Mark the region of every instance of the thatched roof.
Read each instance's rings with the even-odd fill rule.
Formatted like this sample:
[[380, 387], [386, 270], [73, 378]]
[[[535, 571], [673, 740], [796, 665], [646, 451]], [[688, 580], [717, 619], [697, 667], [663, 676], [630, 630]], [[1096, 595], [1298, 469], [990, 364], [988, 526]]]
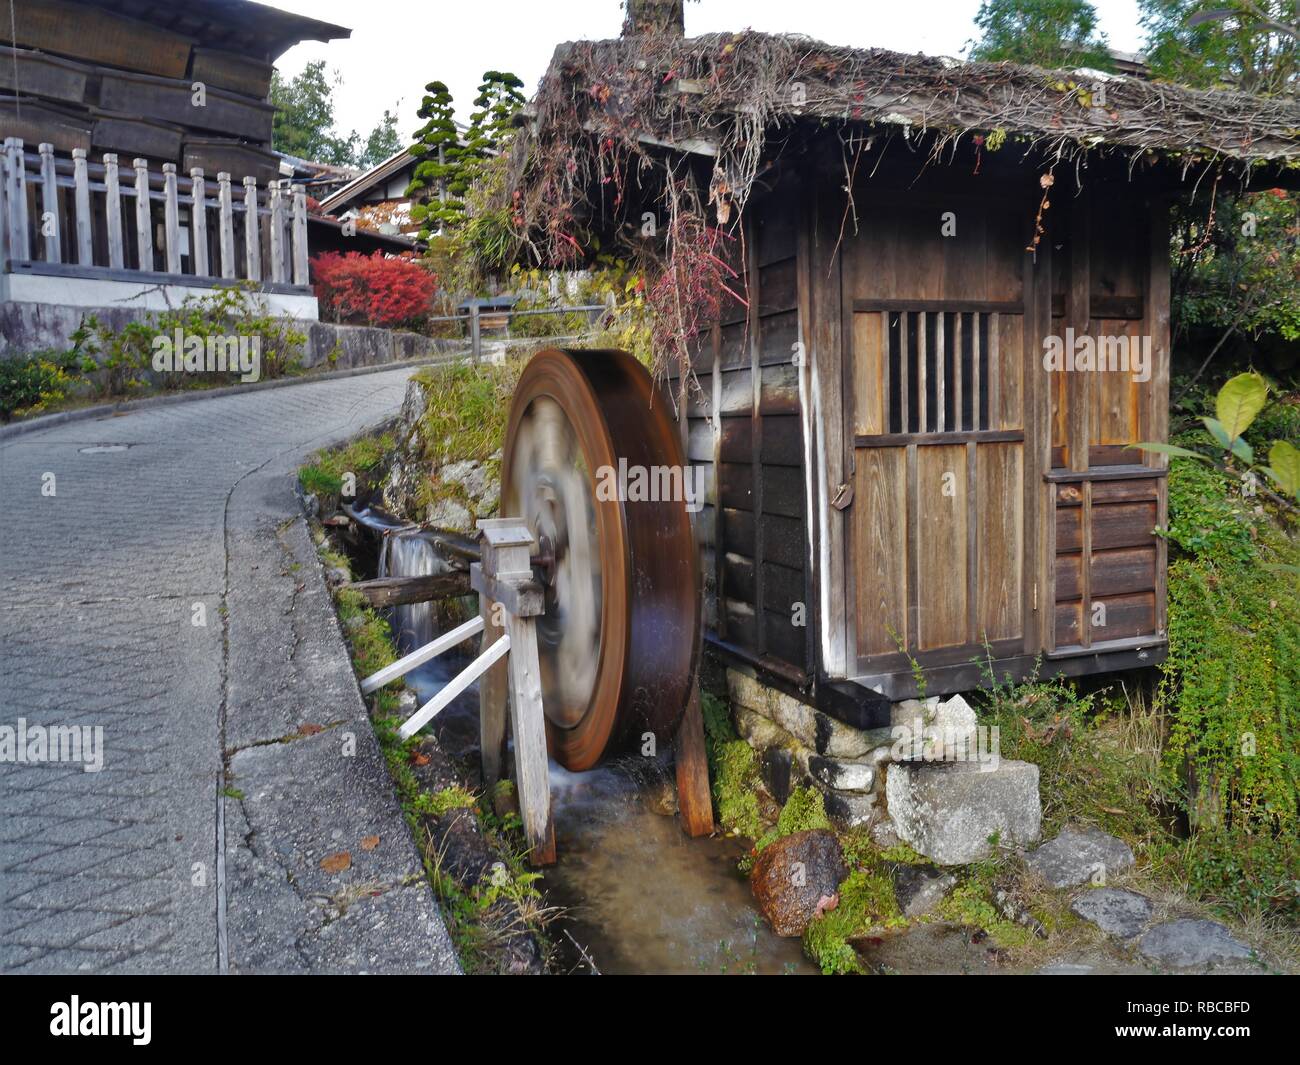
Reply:
[[1206, 166], [1225, 168], [1243, 178], [1260, 165], [1269, 175], [1300, 166], [1300, 102], [1294, 99], [1263, 99], [1240, 93], [1198, 90], [1094, 71], [1054, 71], [1008, 63], [976, 63], [872, 49], [836, 47], [804, 37], [747, 32], [684, 38], [661, 35], [559, 45], [527, 114], [530, 128], [517, 146], [519, 203], [525, 224], [564, 229], [563, 211], [583, 196], [582, 186], [619, 179], [617, 156], [659, 146], [715, 157], [713, 194], [720, 184], [737, 208], [742, 208], [752, 179], [774, 136], [811, 123], [899, 136], [936, 159], [964, 137], [979, 137], [987, 150], [1009, 149], [1060, 162], [1094, 152], [1163, 159], [1201, 173]]
[[[1235, 92], [1201, 90], [1090, 70], [1056, 71], [1009, 63], [968, 62], [882, 50], [836, 47], [806, 37], [748, 33], [712, 34], [690, 39], [636, 38], [562, 44], [557, 48], [538, 97], [540, 119], [550, 96], [586, 92], [603, 107], [662, 134], [685, 128], [700, 136], [727, 121], [823, 119], [902, 126], [948, 134], [999, 129], [1036, 140], [1067, 141], [1086, 148], [1104, 145], [1217, 156], [1240, 161], [1287, 159], [1300, 164], [1300, 100], [1266, 99]], [[1096, 85], [1105, 86], [1104, 106], [1093, 94]]]

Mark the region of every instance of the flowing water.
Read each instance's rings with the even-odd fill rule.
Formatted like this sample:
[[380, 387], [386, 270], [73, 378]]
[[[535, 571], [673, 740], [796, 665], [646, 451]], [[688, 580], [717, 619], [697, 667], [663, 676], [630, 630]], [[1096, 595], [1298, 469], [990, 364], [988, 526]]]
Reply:
[[[384, 546], [379, 553], [379, 577], [427, 576], [448, 572], [450, 568], [426, 539], [420, 536], [394, 533], [385, 538]], [[434, 608], [431, 601], [392, 607], [391, 625], [402, 654], [434, 639]]]
[[[748, 884], [736, 867], [745, 850], [738, 840], [722, 838], [688, 839], [671, 809], [671, 780], [666, 771], [634, 774], [618, 764], [575, 775], [552, 763], [550, 777], [559, 861], [544, 876], [548, 901], [566, 911], [554, 935], [573, 950], [561, 950], [566, 965], [577, 972], [632, 973], [814, 973], [797, 940], [775, 937], [755, 909]], [[477, 759], [477, 689], [475, 685], [438, 716], [431, 727], [451, 755]], [[415, 536], [393, 533], [381, 555], [381, 575], [406, 576], [436, 573], [445, 565], [427, 541]], [[436, 636], [434, 613], [429, 603], [394, 608], [393, 626], [403, 654]], [[426, 664], [407, 677], [423, 704], [470, 660], [474, 648], [467, 647]]]

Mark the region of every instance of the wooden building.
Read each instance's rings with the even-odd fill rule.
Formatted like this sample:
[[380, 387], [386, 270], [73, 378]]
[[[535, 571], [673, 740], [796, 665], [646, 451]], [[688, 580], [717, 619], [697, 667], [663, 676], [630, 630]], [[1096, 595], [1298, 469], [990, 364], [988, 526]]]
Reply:
[[420, 224], [411, 220], [412, 199], [406, 192], [419, 160], [404, 148], [321, 199], [321, 210], [332, 217], [354, 217], [358, 224], [391, 235], [404, 234], [412, 237], [420, 231]]
[[0, 352], [62, 345], [85, 313], [143, 311], [178, 304], [184, 297], [238, 281], [253, 283], [273, 312], [314, 319], [318, 310], [309, 284], [306, 192], [290, 182], [295, 166], [272, 150], [272, 107], [268, 99], [274, 60], [298, 41], [345, 38], [351, 31], [246, 0], [17, 0], [0, 24], [0, 141]]
[[222, 171], [264, 182], [281, 178], [280, 159], [271, 151], [273, 110], [268, 101], [274, 61], [290, 47], [304, 40], [326, 41], [349, 36], [350, 30], [245, 0], [187, 0], [182, 4], [157, 0], [15, 0], [13, 28], [8, 17], [1, 20], [0, 39], [6, 46], [0, 81], [0, 128], [34, 147], [47, 142], [66, 155], [77, 147], [96, 157], [108, 151], [126, 159], [145, 157], [156, 167], [171, 161], [183, 174], [198, 166], [213, 175]]
[[689, 461], [706, 466], [710, 493], [696, 525], [706, 582], [706, 625], [713, 646], [779, 686], [860, 725], [880, 724], [887, 702], [917, 694], [919, 673], [930, 695], [975, 688], [991, 677], [1108, 672], [1158, 663], [1166, 645], [1166, 460], [1133, 444], [1166, 439], [1168, 417], [1171, 201], [1234, 186], [1300, 184], [1300, 104], [1162, 85], [1130, 77], [945, 60], [750, 33], [684, 39], [673, 33], [639, 34], [634, 26], [621, 40], [561, 45], [526, 116], [529, 124], [516, 146], [515, 190], [534, 245], [559, 262], [597, 241], [682, 278], [681, 263], [730, 262], [715, 278], [728, 292], [713, 320], [682, 331], [691, 355], [683, 432]]

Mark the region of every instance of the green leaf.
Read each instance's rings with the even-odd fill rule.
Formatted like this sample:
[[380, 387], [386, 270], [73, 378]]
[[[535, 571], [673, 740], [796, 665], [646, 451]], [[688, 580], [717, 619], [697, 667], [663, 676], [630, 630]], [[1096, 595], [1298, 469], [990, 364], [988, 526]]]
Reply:
[[1269, 450], [1270, 474], [1282, 490], [1291, 496], [1300, 498], [1300, 449], [1285, 441], [1275, 441]]
[[1267, 384], [1258, 373], [1248, 372], [1233, 377], [1221, 388], [1216, 399], [1216, 415], [1231, 440], [1237, 438], [1248, 428], [1267, 401]]
[[1206, 416], [1201, 419], [1207, 430], [1219, 445], [1225, 449], [1231, 448], [1231, 441], [1227, 432], [1222, 423], [1215, 418]]
[[1254, 454], [1253, 449], [1243, 438], [1239, 437], [1232, 442], [1231, 448], [1232, 454], [1241, 459], [1248, 464], [1253, 463], [1254, 459]]
[[1142, 450], [1177, 457], [1184, 457], [1196, 459], [1207, 463], [1211, 460], [1204, 454], [1171, 444], [1148, 442], [1142, 442], [1131, 445]]
[[1287, 564], [1267, 564], [1263, 567], [1268, 571], [1278, 573], [1293, 573], [1300, 574], [1300, 566]]

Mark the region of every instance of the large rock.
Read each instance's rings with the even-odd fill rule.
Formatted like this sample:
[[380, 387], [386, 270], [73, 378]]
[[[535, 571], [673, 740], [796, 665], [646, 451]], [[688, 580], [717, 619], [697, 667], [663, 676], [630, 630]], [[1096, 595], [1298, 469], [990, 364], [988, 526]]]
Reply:
[[1122, 939], [1131, 939], [1141, 932], [1151, 917], [1152, 905], [1149, 899], [1135, 892], [1107, 887], [1084, 892], [1073, 901], [1071, 908], [1075, 914], [1096, 925], [1106, 934]]
[[1080, 829], [1067, 825], [1057, 837], [1026, 856], [1026, 865], [1054, 888], [1075, 887], [1089, 882], [1104, 886], [1110, 877], [1134, 864], [1133, 852], [1124, 842], [1096, 828]]
[[778, 936], [800, 936], [815, 916], [836, 900], [837, 887], [847, 874], [840, 847], [833, 833], [820, 829], [795, 833], [777, 840], [764, 849], [758, 858], [751, 875], [751, 886], [760, 910]]
[[1041, 808], [1038, 789], [1038, 768], [1034, 764], [1004, 759], [992, 771], [974, 762], [927, 763], [899, 763], [888, 766], [886, 777], [886, 795], [889, 814], [899, 838], [940, 865], [964, 864], [985, 859], [993, 852], [995, 839], [998, 845], [1024, 846], [1037, 840], [1041, 829]]
[[1238, 940], [1222, 925], [1206, 919], [1178, 919], [1156, 925], [1142, 937], [1138, 945], [1139, 952], [1148, 959], [1159, 964], [1174, 968], [1200, 967], [1219, 963], [1249, 960], [1251, 956], [1250, 948]]

